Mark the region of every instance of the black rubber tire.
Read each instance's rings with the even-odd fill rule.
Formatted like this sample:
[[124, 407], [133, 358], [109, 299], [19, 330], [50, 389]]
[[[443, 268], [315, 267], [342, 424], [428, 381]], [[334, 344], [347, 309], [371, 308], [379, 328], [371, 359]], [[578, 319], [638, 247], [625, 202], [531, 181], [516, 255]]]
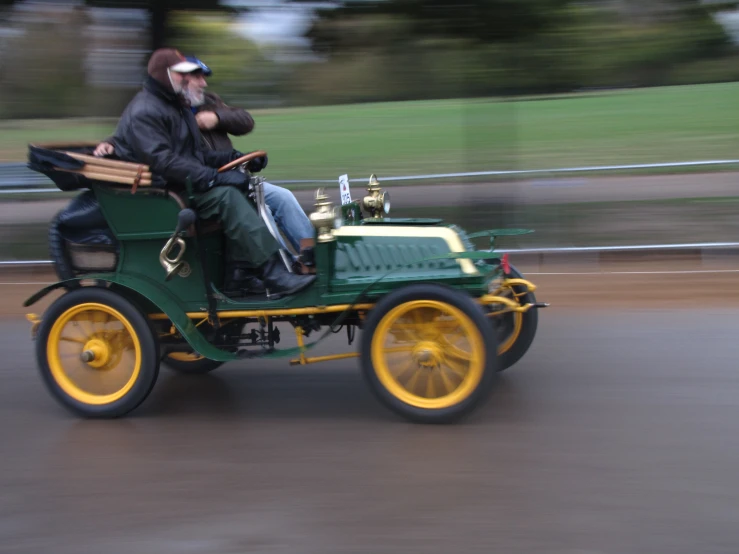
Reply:
[[[36, 338], [36, 351], [37, 363], [44, 383], [54, 398], [73, 413], [86, 418], [115, 418], [123, 416], [138, 407], [150, 393], [158, 377], [159, 367], [158, 345], [157, 340], [145, 316], [130, 302], [124, 297], [111, 291], [97, 287], [82, 287], [67, 293], [55, 301], [44, 314]], [[84, 403], [68, 395], [53, 377], [47, 357], [47, 345], [52, 327], [59, 317], [76, 305], [93, 302], [106, 305], [116, 310], [128, 320], [137, 336], [141, 349], [141, 365], [138, 378], [132, 387], [123, 397], [108, 404], [96, 405]]]
[[[495, 334], [482, 308], [468, 295], [444, 286], [433, 284], [414, 284], [397, 290], [382, 298], [369, 313], [364, 325], [360, 346], [360, 357], [362, 373], [371, 390], [381, 403], [397, 414], [412, 422], [421, 423], [452, 423], [460, 420], [485, 401], [489, 395], [496, 380], [497, 346]], [[471, 319], [481, 334], [485, 350], [484, 373], [478, 385], [467, 397], [457, 404], [440, 409], [429, 409], [410, 405], [395, 396], [383, 386], [375, 371], [371, 351], [372, 340], [377, 327], [387, 313], [398, 305], [415, 300], [434, 300], [446, 303], [458, 309]]]
[[200, 375], [208, 373], [222, 366], [224, 362], [212, 360], [207, 358], [202, 358], [198, 360], [190, 361], [175, 360], [166, 355], [161, 361], [162, 364], [171, 370], [184, 375]]
[[[519, 361], [527, 352], [531, 346], [535, 337], [538, 325], [538, 308], [533, 308], [522, 314], [523, 318], [522, 327], [520, 334], [514, 344], [505, 352], [498, 355], [498, 371], [501, 372], [509, 368]], [[519, 302], [523, 304], [530, 303], [536, 303], [536, 298], [533, 292], [529, 292], [524, 295], [519, 297]], [[525, 278], [514, 266], [510, 265], [510, 272], [507, 277], [514, 278]], [[512, 287], [516, 293], [521, 293], [525, 291], [525, 287], [519, 285]], [[513, 314], [507, 314], [500, 317], [513, 317]], [[499, 345], [501, 341], [499, 336]]]

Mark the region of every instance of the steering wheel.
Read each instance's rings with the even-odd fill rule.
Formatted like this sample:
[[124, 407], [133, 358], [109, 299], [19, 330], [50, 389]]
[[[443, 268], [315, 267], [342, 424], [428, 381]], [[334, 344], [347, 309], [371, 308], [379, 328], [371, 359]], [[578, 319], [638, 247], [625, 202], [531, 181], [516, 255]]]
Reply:
[[236, 159], [221, 167], [216, 171], [221, 172], [227, 171], [252, 160], [256, 158], [262, 157], [267, 155], [267, 152], [259, 150], [245, 155]]

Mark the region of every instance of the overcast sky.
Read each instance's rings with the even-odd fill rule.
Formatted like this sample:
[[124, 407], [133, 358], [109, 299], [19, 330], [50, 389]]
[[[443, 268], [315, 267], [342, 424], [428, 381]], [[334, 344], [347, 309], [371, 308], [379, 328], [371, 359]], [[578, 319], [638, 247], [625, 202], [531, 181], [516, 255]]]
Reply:
[[311, 10], [293, 8], [289, 9], [260, 8], [243, 15], [237, 30], [247, 38], [259, 44], [268, 43], [300, 43], [303, 39], [301, 38], [311, 23]]
[[301, 38], [310, 25], [315, 7], [332, 7], [330, 2], [291, 3], [281, 0], [221, 0], [221, 5], [244, 6], [251, 8], [250, 12], [241, 18], [240, 32], [248, 38], [258, 43], [289, 43], [302, 44], [303, 39]]

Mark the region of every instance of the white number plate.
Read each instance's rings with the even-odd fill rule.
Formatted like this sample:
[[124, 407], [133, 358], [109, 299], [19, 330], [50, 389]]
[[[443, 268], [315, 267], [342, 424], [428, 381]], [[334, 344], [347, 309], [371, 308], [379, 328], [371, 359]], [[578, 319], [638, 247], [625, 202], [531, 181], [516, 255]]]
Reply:
[[343, 175], [339, 177], [341, 200], [342, 205], [348, 204], [352, 201], [351, 199], [349, 183], [348, 175]]

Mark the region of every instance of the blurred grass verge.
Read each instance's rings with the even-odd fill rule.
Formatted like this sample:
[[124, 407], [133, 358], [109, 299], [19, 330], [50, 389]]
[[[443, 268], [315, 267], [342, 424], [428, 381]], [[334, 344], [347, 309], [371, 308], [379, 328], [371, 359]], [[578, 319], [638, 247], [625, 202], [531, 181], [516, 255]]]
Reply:
[[[493, 99], [392, 102], [335, 106], [253, 110], [257, 126], [252, 134], [234, 139], [235, 147], [244, 152], [263, 148], [270, 153], [269, 178], [273, 180], [294, 179], [332, 179], [347, 172], [351, 178], [362, 178], [374, 172], [380, 176], [501, 170], [546, 169], [587, 166], [681, 162], [694, 160], [737, 159], [739, 151], [739, 110], [735, 109], [739, 83], [714, 84], [652, 88], [513, 99], [504, 102]], [[0, 162], [25, 161], [28, 142], [101, 141], [115, 129], [115, 119], [61, 119], [47, 120], [3, 121], [0, 125]], [[694, 167], [672, 168], [670, 172], [696, 171]], [[635, 169], [632, 174], [660, 171]], [[424, 184], [410, 181], [396, 184]]]

